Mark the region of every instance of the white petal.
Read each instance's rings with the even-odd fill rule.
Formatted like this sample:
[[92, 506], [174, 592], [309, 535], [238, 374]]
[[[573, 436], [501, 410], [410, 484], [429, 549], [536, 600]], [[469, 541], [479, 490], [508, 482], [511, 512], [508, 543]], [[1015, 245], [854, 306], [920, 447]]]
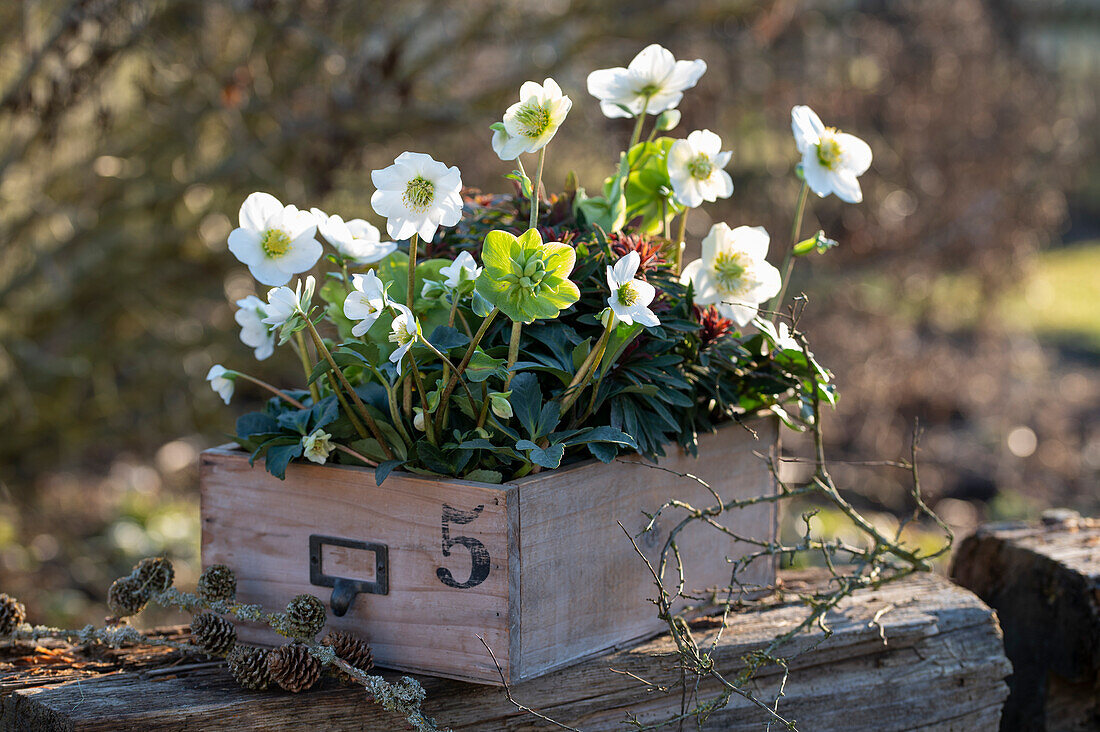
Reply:
[[758, 263], [754, 269], [754, 273], [758, 281], [758, 285], [754, 290], [755, 295], [759, 298], [759, 302], [767, 301], [775, 297], [779, 292], [781, 288], [781, 275], [778, 269], [766, 261], [763, 261]]
[[696, 130], [689, 134], [687, 140], [696, 152], [705, 154], [710, 158], [714, 158], [721, 153], [721, 140], [719, 136], [709, 130]]
[[636, 251], [630, 251], [617, 262], [614, 266], [614, 271], [615, 279], [620, 283], [626, 283], [631, 281], [634, 277], [638, 269], [640, 262], [640, 254]]
[[251, 229], [255, 231], [262, 231], [267, 228], [267, 222], [282, 211], [284, 207], [274, 196], [263, 192], [254, 192], [245, 199], [239, 211], [239, 223], [242, 228]]
[[729, 226], [724, 222], [718, 222], [713, 225], [701, 244], [702, 254], [702, 259], [708, 266], [714, 259], [717, 253], [724, 249], [730, 238], [731, 230]]
[[250, 265], [258, 262], [266, 257], [261, 247], [262, 234], [255, 230], [241, 227], [233, 230], [228, 236], [228, 248], [235, 257], [244, 264]]
[[804, 153], [809, 147], [816, 146], [820, 141], [820, 136], [826, 129], [817, 115], [809, 106], [799, 105], [792, 108], [792, 131], [799, 151]]
[[274, 337], [272, 336], [267, 339], [265, 343], [259, 346], [254, 349], [254, 357], [259, 361], [267, 360], [274, 352]]
[[809, 187], [814, 193], [823, 198], [833, 192], [833, 174], [821, 164], [815, 148], [808, 148], [804, 154], [802, 162], [804, 179]]
[[659, 318], [648, 308], [643, 306], [636, 305], [631, 313], [634, 321], [639, 324], [649, 327], [654, 327], [660, 324]]
[[353, 219], [345, 223], [346, 228], [348, 229], [354, 238], [368, 241], [376, 243], [380, 241], [380, 230], [372, 224], [362, 219]]
[[293, 240], [290, 247], [284, 255], [274, 260], [280, 269], [287, 273], [294, 274], [307, 271], [314, 266], [323, 253], [323, 247], [310, 235], [301, 236]]
[[857, 176], [863, 174], [869, 168], [872, 161], [872, 152], [870, 146], [863, 140], [853, 135], [846, 133], [838, 133], [835, 138], [842, 151], [842, 162], [845, 167]]
[[406, 175], [403, 166], [392, 165], [383, 169], [373, 170], [371, 173], [371, 180], [376, 189], [403, 190], [407, 184], [409, 179]]
[[284, 285], [291, 280], [292, 273], [285, 271], [278, 266], [274, 260], [265, 256], [260, 260], [249, 265], [249, 271], [256, 280], [262, 284], [270, 286], [277, 286]]
[[707, 69], [707, 63], [701, 59], [690, 61], [685, 60], [677, 61], [670, 75], [664, 80], [663, 85], [667, 88], [679, 91], [694, 87]]
[[739, 226], [730, 233], [733, 244], [731, 248], [746, 253], [753, 262], [761, 262], [765, 260], [769, 249], [770, 237], [766, 230], [762, 227]]
[[[647, 114], [657, 115], [664, 111], [675, 108], [679, 104], [683, 97], [682, 92], [662, 89], [650, 97], [645, 107]], [[640, 109], [641, 103], [638, 104]]]
[[373, 193], [371, 197], [371, 205], [375, 212], [384, 217], [387, 218], [403, 215], [407, 210], [403, 200], [404, 190], [400, 191], [380, 188]]
[[633, 280], [632, 285], [636, 295], [635, 307], [647, 308], [654, 298], [656, 293], [656, 290], [653, 285], [645, 281], [639, 280]]
[[387, 219], [387, 232], [395, 240], [403, 240], [410, 239], [413, 234], [417, 233], [421, 223], [421, 219], [407, 215]]
[[519, 96], [521, 102], [534, 97], [538, 100], [542, 99], [544, 91], [543, 86], [533, 81], [526, 81], [521, 86]]
[[860, 203], [863, 199], [861, 188], [856, 176], [852, 171], [843, 169], [834, 173], [832, 177], [833, 189], [837, 196], [842, 200], [849, 203]]
[[611, 68], [593, 71], [587, 76], [587, 89], [590, 94], [600, 100], [618, 99], [630, 93], [628, 70], [622, 67]]
[[606, 266], [606, 280], [613, 299], [616, 297], [616, 291], [622, 283], [618, 281], [615, 275], [615, 271], [613, 266]]
[[675, 179], [670, 178], [673, 185], [673, 189], [676, 199], [683, 205], [689, 208], [694, 208], [700, 206], [704, 199], [697, 180], [692, 176], [679, 176]]
[[629, 71], [633, 73], [635, 77], [654, 83], [663, 81], [674, 72], [676, 61], [674, 55], [668, 50], [658, 44], [651, 44], [638, 53], [628, 66]]
[[717, 198], [729, 198], [734, 193], [734, 187], [731, 176], [725, 171], [719, 169], [714, 172], [709, 180]]
[[643, 102], [640, 97], [629, 102], [620, 102], [632, 110], [628, 112], [615, 103], [601, 101], [600, 105], [601, 111], [607, 118], [631, 118], [637, 115], [641, 111]]
[[723, 301], [716, 303], [719, 314], [734, 321], [739, 326], [745, 326], [755, 317], [758, 311], [758, 305], [735, 302]]

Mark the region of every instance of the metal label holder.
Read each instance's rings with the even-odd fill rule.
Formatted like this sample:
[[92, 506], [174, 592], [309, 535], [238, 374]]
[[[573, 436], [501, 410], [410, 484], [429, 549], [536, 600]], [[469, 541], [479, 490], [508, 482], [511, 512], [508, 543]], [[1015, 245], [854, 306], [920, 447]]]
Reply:
[[[330, 599], [330, 604], [333, 614], [339, 617], [344, 616], [359, 593], [388, 595], [388, 545], [378, 543], [352, 540], [343, 538], [317, 535], [311, 535], [309, 539], [310, 581], [312, 585], [333, 588]], [[324, 573], [322, 565], [322, 545], [328, 545], [373, 552], [375, 556], [375, 580], [371, 581], [332, 576]]]

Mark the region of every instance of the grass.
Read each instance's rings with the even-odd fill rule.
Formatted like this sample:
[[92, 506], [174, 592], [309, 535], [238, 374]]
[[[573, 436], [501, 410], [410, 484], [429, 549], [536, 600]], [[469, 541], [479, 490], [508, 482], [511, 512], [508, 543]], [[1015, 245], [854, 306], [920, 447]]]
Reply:
[[1033, 273], [998, 304], [998, 311], [1005, 323], [1014, 329], [1025, 329], [1063, 341], [1079, 341], [1082, 347], [1100, 350], [1100, 239], [1064, 248], [1042, 252]]

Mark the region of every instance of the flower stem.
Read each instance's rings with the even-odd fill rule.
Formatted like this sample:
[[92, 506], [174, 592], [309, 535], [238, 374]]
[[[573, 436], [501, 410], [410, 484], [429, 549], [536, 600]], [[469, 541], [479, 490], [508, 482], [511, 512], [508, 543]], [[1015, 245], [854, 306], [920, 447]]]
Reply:
[[338, 450], [342, 451], [350, 455], [372, 467], [377, 467], [378, 463], [370, 459], [356, 451], [344, 445], [338, 443], [334, 443], [334, 447]]
[[377, 440], [383, 453], [387, 459], [393, 459], [394, 455], [384, 438], [377, 424], [356, 392], [336, 364], [330, 352], [324, 344], [310, 319], [306, 317], [306, 322], [318, 352], [326, 358], [333, 372], [346, 392], [351, 396], [356, 408], [373, 437]]
[[328, 375], [333, 390], [344, 412], [361, 438], [366, 439], [368, 435], [363, 425], [351, 408], [338, 384], [334, 375], [330, 372]]
[[630, 149], [634, 147], [640, 140], [642, 128], [645, 120], [646, 112], [646, 108], [648, 105], [648, 99], [647, 99], [644, 107], [637, 117], [636, 122], [629, 145], [627, 149], [628, 155]]
[[[406, 305], [412, 313], [415, 297], [415, 274], [419, 236], [415, 232], [410, 239], [409, 248]], [[412, 408], [412, 390], [407, 379], [402, 383], [403, 406], [406, 416], [411, 420]]]
[[499, 313], [499, 309], [494, 307], [483, 320], [478, 330], [474, 335], [466, 352], [448, 381], [441, 395], [440, 404], [447, 405], [457, 383], [459, 376], [466, 368], [473, 356], [480, 341], [484, 336], [495, 317]]
[[513, 376], [513, 368], [518, 359], [522, 326], [522, 321], [513, 321], [510, 338], [507, 365], [508, 373], [505, 383], [505, 390], [509, 389]]
[[[297, 346], [297, 351], [307, 380], [310, 378], [313, 367], [309, 357], [304, 339], [300, 330], [295, 335]], [[319, 390], [315, 382], [309, 384], [309, 390], [314, 403], [320, 402]]]
[[577, 400], [590, 379], [593, 372], [601, 360], [611, 333], [614, 328], [614, 320], [611, 319], [599, 339], [587, 356], [570, 383], [562, 393], [564, 395], [561, 401], [560, 412], [563, 416], [567, 411]]
[[543, 173], [546, 150], [545, 145], [539, 152], [535, 179], [533, 183], [531, 199], [531, 208], [529, 226], [532, 229], [536, 228], [538, 221], [538, 211], [539, 191], [541, 184], [541, 180]]
[[793, 270], [793, 251], [800, 233], [809, 189], [805, 180], [802, 185], [796, 208], [794, 220], [792, 226], [790, 245], [786, 251], [780, 270], [781, 274], [781, 288], [779, 292], [769, 305], [769, 321], [774, 322], [778, 315], [778, 311], [782, 304], [788, 287], [790, 276]]
[[304, 410], [308, 408], [300, 402], [269, 383], [241, 372], [235, 371], [238, 378], [242, 378], [269, 391], [296, 408]]
[[434, 426], [430, 415], [426, 389], [424, 384], [422, 375], [414, 359], [410, 352], [407, 357], [414, 383], [420, 399], [424, 415], [424, 423], [426, 436], [431, 444], [438, 446], [438, 440], [436, 439]]
[[682, 256], [685, 245], [687, 219], [690, 209], [685, 208], [680, 218], [677, 230], [673, 260], [675, 273], [680, 275], [682, 267]]

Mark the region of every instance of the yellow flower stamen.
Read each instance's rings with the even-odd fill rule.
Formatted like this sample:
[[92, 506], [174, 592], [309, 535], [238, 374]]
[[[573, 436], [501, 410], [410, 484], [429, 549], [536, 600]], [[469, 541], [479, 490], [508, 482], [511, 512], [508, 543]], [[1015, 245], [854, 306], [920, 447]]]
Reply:
[[821, 165], [827, 169], [831, 170], [835, 168], [839, 162], [842, 154], [841, 148], [834, 136], [840, 131], [836, 128], [831, 127], [826, 129], [825, 133], [821, 136], [819, 144], [817, 146], [817, 156]]
[[692, 177], [698, 180], [707, 180], [711, 175], [714, 169], [714, 164], [706, 154], [699, 154], [688, 163], [688, 170]]
[[284, 255], [289, 251], [291, 244], [291, 239], [288, 234], [281, 230], [277, 229], [268, 229], [264, 233], [261, 239], [261, 247], [267, 256], [273, 258], [277, 258]]
[[745, 266], [741, 261], [741, 252], [719, 252], [715, 258], [713, 265], [715, 277], [721, 289], [727, 292], [733, 292], [741, 283], [741, 279], [746, 270]]
[[545, 106], [538, 104], [530, 104], [521, 108], [515, 115], [516, 122], [521, 126], [520, 134], [528, 138], [535, 139], [544, 134], [551, 124], [550, 112]]
[[403, 200], [407, 207], [417, 212], [423, 212], [428, 208], [434, 199], [435, 186], [433, 182], [426, 179], [420, 176], [416, 176], [407, 183], [406, 190], [403, 196]]
[[617, 291], [617, 298], [621, 304], [628, 307], [633, 305], [638, 300], [638, 294], [631, 281], [621, 285]]

